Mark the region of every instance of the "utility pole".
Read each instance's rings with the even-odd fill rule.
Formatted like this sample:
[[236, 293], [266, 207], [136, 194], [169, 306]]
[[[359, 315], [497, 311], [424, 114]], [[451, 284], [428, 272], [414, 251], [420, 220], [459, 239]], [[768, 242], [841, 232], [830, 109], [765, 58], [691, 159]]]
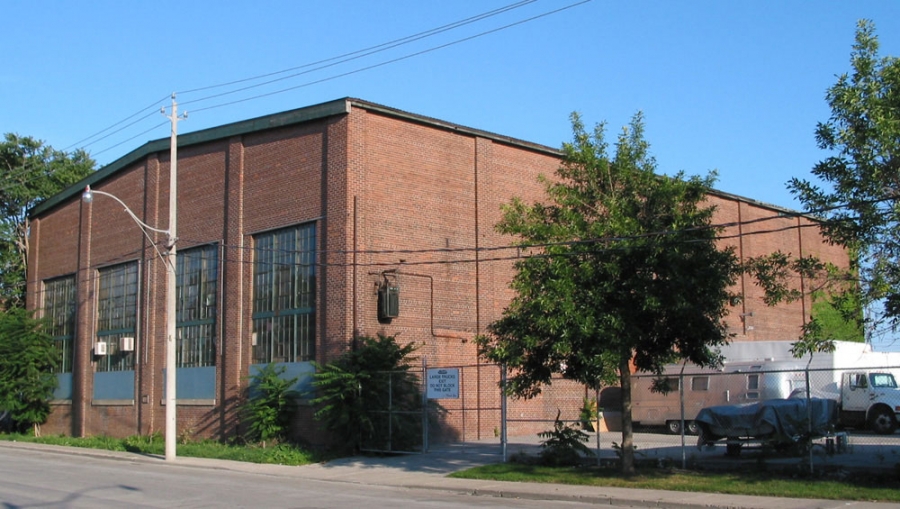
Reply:
[[[177, 234], [177, 122], [187, 117], [186, 113], [179, 117], [177, 110], [176, 96], [173, 92], [172, 97], [171, 114], [167, 116], [171, 123], [170, 153], [169, 200], [169, 218], [166, 243], [167, 255], [166, 269], [167, 273], [166, 286], [166, 318], [165, 407], [165, 461], [172, 461], [176, 459], [177, 416], [176, 407], [176, 328], [177, 320], [176, 281], [177, 252], [176, 248]], [[160, 112], [165, 115], [165, 107]]]

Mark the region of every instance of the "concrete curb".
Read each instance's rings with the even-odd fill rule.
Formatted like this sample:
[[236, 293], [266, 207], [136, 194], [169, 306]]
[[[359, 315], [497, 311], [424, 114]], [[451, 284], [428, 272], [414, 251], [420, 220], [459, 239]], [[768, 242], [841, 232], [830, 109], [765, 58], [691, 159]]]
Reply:
[[[450, 478], [445, 471], [434, 473], [428, 471], [428, 456], [421, 456], [415, 463], [424, 470], [416, 471], [416, 466], [406, 465], [400, 468], [385, 465], [383, 459], [371, 458], [350, 458], [330, 463], [297, 467], [189, 457], [180, 457], [171, 465], [175, 467], [213, 469], [282, 477], [286, 479], [305, 479], [313, 481], [389, 487], [417, 490], [432, 490], [471, 496], [548, 501], [568, 501], [601, 505], [675, 509], [831, 509], [851, 507], [858, 509], [884, 509], [898, 504], [812, 499], [801, 499], [639, 489], [475, 480]], [[98, 459], [159, 464], [167, 464], [162, 456], [23, 442], [0, 441], [0, 446], [56, 454], [76, 455]], [[456, 469], [465, 469], [468, 465], [463, 465]]]

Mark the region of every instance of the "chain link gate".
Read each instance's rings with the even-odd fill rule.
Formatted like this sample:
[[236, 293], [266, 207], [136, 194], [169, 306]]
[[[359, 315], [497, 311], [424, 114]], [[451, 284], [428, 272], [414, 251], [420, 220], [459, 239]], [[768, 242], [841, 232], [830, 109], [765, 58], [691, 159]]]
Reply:
[[369, 421], [360, 423], [360, 451], [374, 453], [423, 453], [427, 448], [427, 422], [425, 393], [423, 381], [423, 372], [414, 370], [402, 370], [389, 372], [377, 372], [364, 384], [359, 387], [360, 402], [364, 410], [362, 414], [370, 417]]

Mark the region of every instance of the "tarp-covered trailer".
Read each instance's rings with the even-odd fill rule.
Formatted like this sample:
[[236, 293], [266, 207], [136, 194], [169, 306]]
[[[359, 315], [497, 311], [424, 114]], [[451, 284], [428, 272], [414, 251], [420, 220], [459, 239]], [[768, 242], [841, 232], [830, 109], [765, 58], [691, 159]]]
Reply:
[[[698, 447], [711, 445], [721, 440], [725, 441], [728, 455], [737, 455], [744, 444], [753, 443], [782, 447], [794, 445], [807, 437], [816, 438], [824, 436], [833, 431], [837, 423], [838, 413], [837, 401], [825, 398], [776, 399], [744, 404], [715, 406], [702, 409], [695, 419], [699, 429]], [[811, 412], [807, 413], [807, 401], [809, 401]]]

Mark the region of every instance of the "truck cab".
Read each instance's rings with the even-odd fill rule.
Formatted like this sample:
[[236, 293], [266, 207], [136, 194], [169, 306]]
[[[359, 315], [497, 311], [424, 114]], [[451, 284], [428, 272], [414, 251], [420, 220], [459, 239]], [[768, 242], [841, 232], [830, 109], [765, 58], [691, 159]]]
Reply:
[[897, 429], [900, 410], [900, 390], [893, 375], [888, 372], [851, 371], [842, 374], [840, 420], [842, 424], [851, 425], [862, 427], [867, 426], [875, 432], [881, 434], [892, 434]]

